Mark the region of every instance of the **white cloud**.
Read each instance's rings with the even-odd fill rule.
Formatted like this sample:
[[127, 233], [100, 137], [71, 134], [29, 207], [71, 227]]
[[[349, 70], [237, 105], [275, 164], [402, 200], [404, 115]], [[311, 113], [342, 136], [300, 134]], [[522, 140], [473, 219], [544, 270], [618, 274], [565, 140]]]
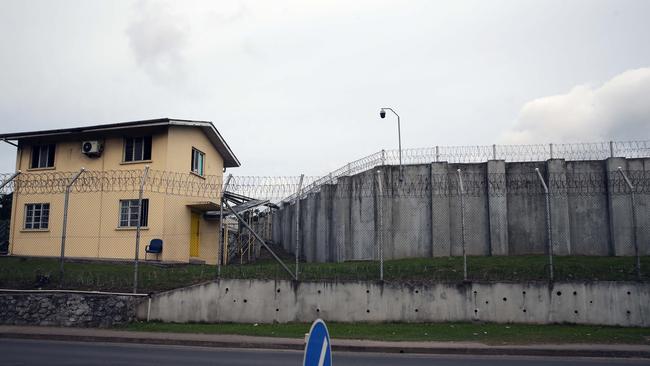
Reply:
[[650, 137], [650, 68], [641, 68], [623, 72], [600, 86], [579, 85], [571, 89], [568, 93], [535, 99], [525, 104], [520, 112], [515, 126], [504, 134], [502, 139], [503, 143], [537, 143], [556, 142], [643, 139]]
[[131, 49], [138, 64], [154, 81], [165, 84], [175, 84], [183, 81], [185, 74], [185, 53], [189, 40], [188, 30], [183, 19], [171, 12], [168, 6], [164, 3], [139, 2], [135, 7], [136, 15], [129, 25], [126, 31]]

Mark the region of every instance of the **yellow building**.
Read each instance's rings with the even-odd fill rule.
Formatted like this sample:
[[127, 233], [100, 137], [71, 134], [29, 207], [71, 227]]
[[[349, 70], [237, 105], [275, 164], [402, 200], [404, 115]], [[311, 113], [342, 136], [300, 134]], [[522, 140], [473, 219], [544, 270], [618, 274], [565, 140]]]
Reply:
[[[214, 264], [217, 257], [219, 222], [205, 212], [218, 209], [222, 177], [226, 168], [240, 166], [240, 162], [211, 122], [170, 119], [157, 119], [77, 128], [5, 134], [0, 135], [0, 140], [17, 141], [16, 169], [22, 172], [15, 180], [9, 248], [10, 254], [22, 256], [60, 256], [63, 229], [64, 187], [81, 168], [85, 169], [71, 188], [67, 221], [65, 256], [71, 258], [117, 259], [133, 259], [135, 255], [135, 242], [139, 210], [141, 217], [139, 257], [174, 262], [204, 262]], [[161, 239], [163, 244], [162, 254], [154, 255], [145, 253], [145, 247], [154, 239]], [[145, 181], [142, 205], [138, 211], [138, 195], [145, 167], [150, 170]]]

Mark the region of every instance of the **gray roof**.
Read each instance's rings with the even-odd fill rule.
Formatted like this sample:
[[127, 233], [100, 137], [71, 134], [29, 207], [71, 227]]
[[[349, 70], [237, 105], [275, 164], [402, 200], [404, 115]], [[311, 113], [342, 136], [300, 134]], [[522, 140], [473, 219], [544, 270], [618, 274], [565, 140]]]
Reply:
[[27, 132], [18, 132], [14, 133], [0, 134], [0, 140], [15, 140], [46, 139], [64, 139], [80, 135], [91, 135], [99, 133], [113, 133], [126, 130], [143, 129], [149, 129], [166, 126], [188, 126], [201, 128], [211, 142], [223, 158], [224, 162], [224, 167], [239, 167], [241, 164], [228, 145], [215, 127], [212, 122], [178, 119], [162, 118], [157, 119], [115, 123], [90, 126]]

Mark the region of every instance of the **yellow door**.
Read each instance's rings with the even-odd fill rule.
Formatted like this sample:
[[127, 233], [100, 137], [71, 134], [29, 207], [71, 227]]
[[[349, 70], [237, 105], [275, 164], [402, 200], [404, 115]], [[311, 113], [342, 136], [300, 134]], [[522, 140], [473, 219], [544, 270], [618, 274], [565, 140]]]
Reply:
[[191, 215], [191, 222], [190, 245], [190, 257], [199, 257], [200, 232], [200, 215], [196, 213], [192, 212]]

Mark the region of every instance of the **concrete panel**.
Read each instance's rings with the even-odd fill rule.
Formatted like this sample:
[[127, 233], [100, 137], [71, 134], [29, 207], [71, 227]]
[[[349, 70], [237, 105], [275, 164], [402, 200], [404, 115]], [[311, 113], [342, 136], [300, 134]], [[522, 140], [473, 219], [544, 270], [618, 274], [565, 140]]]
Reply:
[[[340, 322], [377, 322], [381, 321], [410, 322], [481, 321], [501, 323], [563, 323], [646, 327], [650, 325], [650, 285], [642, 283], [610, 282], [573, 282], [551, 283], [544, 282], [512, 283], [443, 283], [415, 286], [369, 282], [301, 282], [258, 280], [220, 280], [154, 295], [151, 302], [150, 319], [168, 322], [228, 322], [261, 323], [310, 322], [317, 318]], [[147, 301], [138, 306], [138, 318], [147, 319]]]
[[314, 227], [316, 215], [314, 208], [314, 195], [316, 194], [312, 193], [300, 200], [300, 229], [298, 233], [300, 240], [300, 259], [308, 262], [312, 262], [315, 260]]
[[457, 191], [457, 169], [461, 168], [463, 176], [465, 189], [464, 201], [465, 209], [464, 215], [465, 219], [465, 230], [466, 252], [469, 255], [489, 255], [489, 242], [490, 238], [489, 229], [488, 199], [486, 189], [487, 176], [486, 175], [486, 164], [449, 164], [449, 172], [455, 181], [450, 181], [452, 184], [450, 202], [451, 246], [451, 251], [452, 255], [462, 255], [461, 218], [460, 212], [461, 208], [460, 198]]
[[283, 210], [283, 247], [287, 252], [291, 253], [295, 253], [295, 204], [285, 204]]
[[350, 225], [351, 225], [350, 215], [351, 207], [350, 203], [351, 199], [351, 192], [349, 189], [351, 177], [343, 177], [338, 179], [338, 183], [334, 189], [332, 207], [332, 214], [331, 237], [336, 255], [336, 261], [341, 262], [352, 258], [351, 231]]
[[430, 176], [430, 168], [426, 165], [403, 166], [403, 179], [400, 183], [398, 166], [384, 172], [391, 175], [387, 182], [393, 185], [387, 187], [391, 194], [389, 198], [391, 215], [389, 220], [383, 220], [384, 225], [389, 224], [390, 241], [393, 250], [388, 250], [393, 253], [389, 258], [431, 257], [431, 215], [430, 194], [427, 189]]
[[556, 255], [568, 255], [572, 254], [570, 229], [569, 208], [569, 202], [567, 198], [566, 178], [566, 162], [562, 159], [551, 159], [547, 161], [547, 184], [549, 185], [552, 235], [553, 253]]
[[384, 259], [398, 259], [396, 251], [397, 246], [395, 241], [395, 237], [393, 225], [393, 199], [394, 191], [399, 184], [399, 167], [395, 166], [382, 166], [380, 175], [382, 180], [382, 185], [383, 193], [381, 197], [381, 212], [379, 209], [379, 202], [380, 198], [377, 192], [375, 199], [377, 207], [377, 215], [375, 219], [375, 224], [379, 229], [379, 217], [381, 216], [382, 223], [381, 244], [380, 241], [380, 236], [378, 231], [376, 238], [378, 244], [383, 246]]
[[602, 161], [583, 161], [579, 162], [566, 162], [566, 175], [570, 187], [585, 182], [592, 185], [591, 192], [575, 192], [571, 189], [567, 192], [572, 254], [577, 255], [599, 255], [603, 256], [610, 255], [610, 236], [608, 218], [607, 188], [607, 180], [605, 166]]
[[446, 162], [437, 162], [430, 165], [431, 199], [431, 245], [432, 256], [436, 257], [443, 256], [451, 256], [450, 209], [450, 200], [448, 167]]
[[490, 255], [508, 255], [509, 251], [508, 246], [508, 227], [507, 204], [507, 191], [505, 181], [505, 161], [501, 160], [491, 160], [487, 162], [488, 186], [489, 228], [490, 228]]
[[[283, 244], [282, 234], [283, 222], [283, 218], [285, 211], [281, 209], [279, 210], [273, 211], [272, 218], [272, 239], [274, 243], [279, 244]], [[284, 245], [283, 246], [284, 249]]]
[[530, 163], [506, 163], [506, 183], [508, 187], [507, 202], [509, 254], [513, 255], [536, 254], [543, 254], [547, 252], [547, 237], [545, 199], [541, 183], [535, 172], [535, 168], [539, 169], [543, 176], [547, 179], [546, 164], [542, 162], [534, 162]]
[[621, 167], [625, 172], [628, 168], [626, 158], [610, 158], [606, 160], [606, 165], [608, 181], [609, 226], [610, 224], [611, 241], [612, 249], [609, 249], [613, 255], [620, 256], [626, 256], [634, 255], [633, 230], [631, 211], [631, 203], [628, 191], [625, 187], [625, 183], [617, 169]]
[[376, 247], [375, 220], [376, 216], [375, 212], [374, 175], [374, 171], [368, 171], [351, 177], [351, 199], [350, 203], [351, 207], [350, 215], [351, 225], [351, 256], [347, 259], [356, 260], [370, 260], [375, 259]]
[[331, 256], [330, 243], [329, 238], [332, 209], [331, 211], [332, 202], [331, 191], [332, 185], [326, 185], [322, 187], [320, 192], [315, 195], [315, 205], [314, 209], [316, 215], [313, 229], [314, 231], [315, 257], [315, 262], [329, 262], [333, 261], [333, 256]]
[[[636, 185], [635, 190], [635, 200], [637, 224], [637, 237], [640, 255], [650, 255], [650, 186], [644, 186], [635, 179], [634, 185]], [[628, 159], [628, 170], [633, 171], [637, 179], [650, 177], [650, 158], [640, 158], [638, 159]]]

